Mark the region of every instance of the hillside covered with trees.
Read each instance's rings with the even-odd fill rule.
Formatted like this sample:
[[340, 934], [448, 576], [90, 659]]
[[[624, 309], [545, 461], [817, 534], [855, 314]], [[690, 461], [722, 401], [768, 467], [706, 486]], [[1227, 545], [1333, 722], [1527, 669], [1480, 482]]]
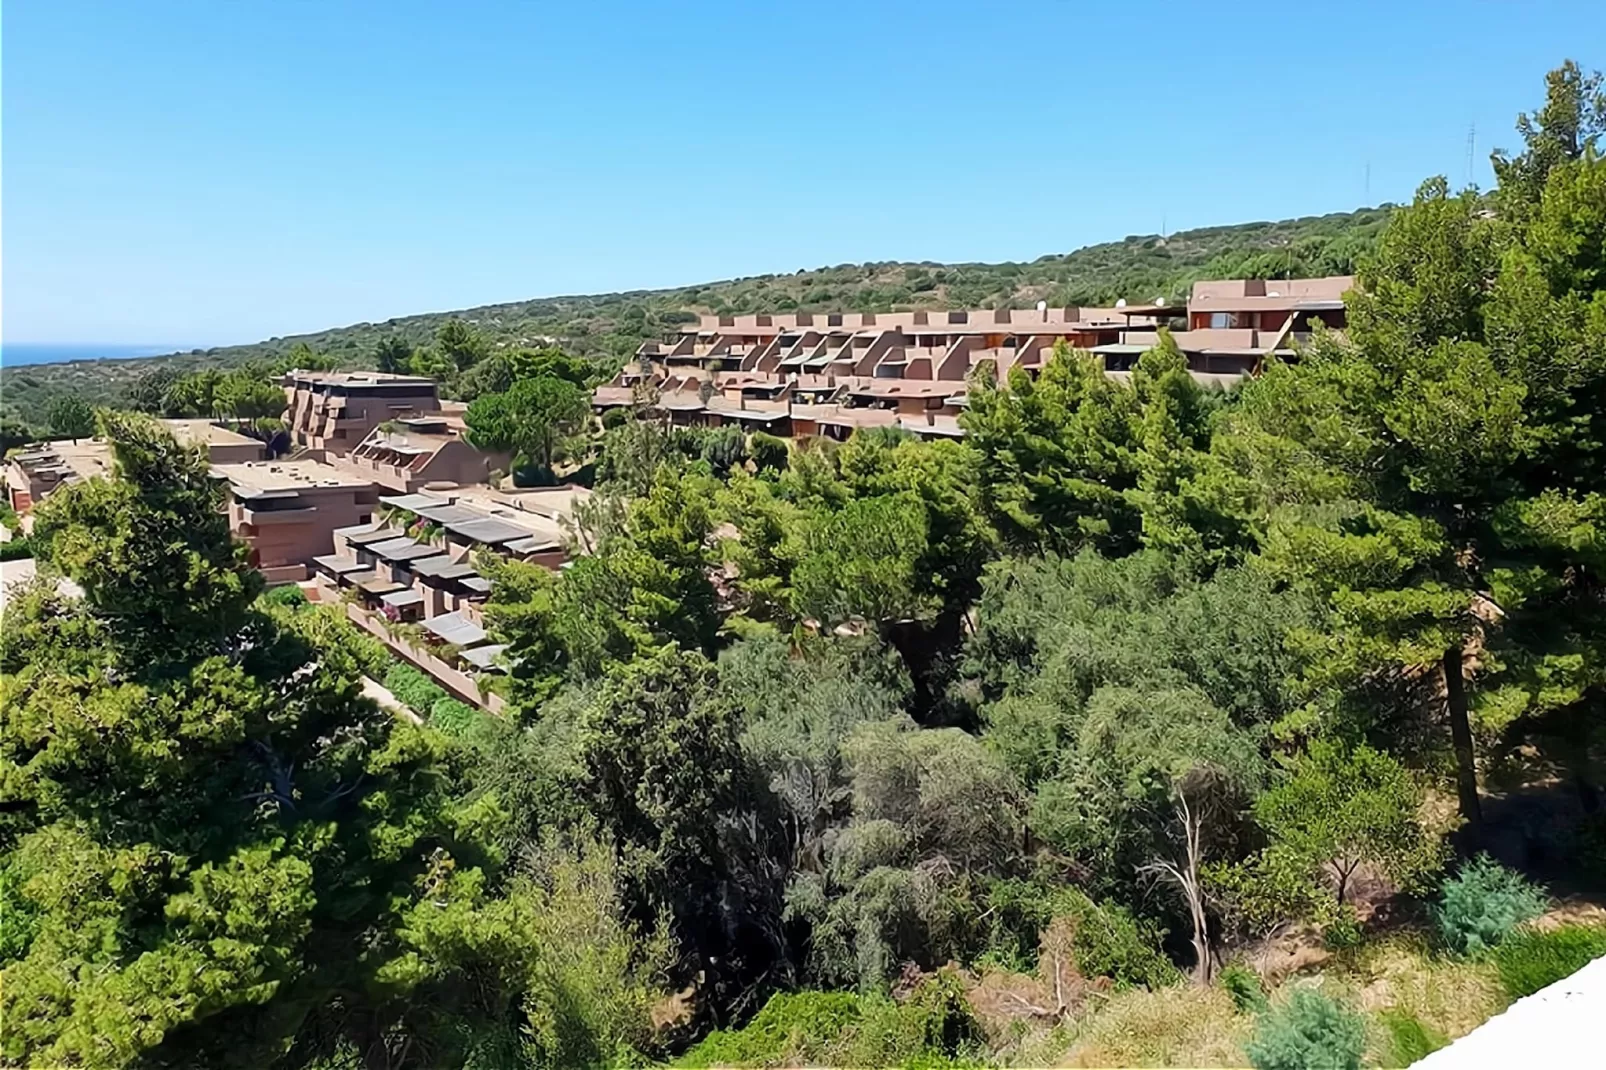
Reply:
[[[446, 700], [332, 607], [269, 591], [229, 536], [205, 462], [139, 413], [102, 410], [116, 471], [57, 491], [35, 513], [42, 582], [16, 595], [0, 629], [0, 1060], [13, 1065], [363, 1068], [1187, 1066], [1403, 1067], [1606, 951], [1599, 895], [1606, 879], [1606, 285], [1606, 93], [1572, 64], [1556, 70], [1487, 195], [1428, 179], [1363, 256], [1348, 325], [1231, 393], [1203, 391], [1166, 335], [1119, 384], [1092, 357], [1060, 348], [1037, 375], [973, 383], [964, 440], [927, 442], [886, 430], [836, 442], [670, 428], [649, 397], [604, 430], [574, 411], [576, 366], [550, 352], [508, 362], [470, 425], [531, 459], [594, 471], [596, 493], [576, 513], [567, 568], [486, 558], [488, 630], [508, 647], [505, 716]], [[362, 676], [388, 680], [422, 722], [386, 713], [361, 695]], [[439, 329], [435, 351], [468, 337]]]
[[896, 308], [1031, 306], [1040, 298], [1056, 305], [1108, 305], [1117, 300], [1181, 299], [1198, 278], [1289, 277], [1351, 273], [1387, 220], [1388, 206], [1318, 217], [1197, 229], [1166, 236], [1135, 236], [1025, 263], [976, 264], [890, 263], [849, 264], [665, 290], [549, 298], [367, 323], [259, 343], [132, 360], [76, 362], [3, 369], [0, 414], [43, 428], [52, 398], [69, 393], [101, 405], [119, 400], [139, 377], [159, 368], [178, 374], [206, 370], [224, 372], [249, 362], [271, 366], [299, 346], [328, 356], [340, 368], [376, 368], [383, 345], [428, 346], [454, 318], [475, 329], [493, 349], [537, 348], [557, 342], [571, 353], [606, 362], [624, 359], [645, 339], [656, 338], [696, 313], [807, 310], [887, 311]]

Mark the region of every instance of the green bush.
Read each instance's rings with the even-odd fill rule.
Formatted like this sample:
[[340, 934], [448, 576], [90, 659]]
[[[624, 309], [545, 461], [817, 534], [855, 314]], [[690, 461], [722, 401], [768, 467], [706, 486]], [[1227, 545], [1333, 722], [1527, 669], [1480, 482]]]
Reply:
[[986, 896], [992, 927], [988, 951], [999, 961], [1016, 963], [1028, 970], [1035, 966], [1042, 931], [1056, 918], [1065, 917], [1072, 922], [1072, 952], [1078, 970], [1087, 977], [1110, 977], [1118, 988], [1137, 987], [1159, 988], [1177, 981], [1182, 974], [1160, 949], [1165, 933], [1117, 904], [1096, 902], [1075, 888], [1046, 886], [1032, 881], [1009, 880], [994, 882]]
[[22, 535], [0, 545], [0, 561], [8, 561], [25, 559], [35, 556], [35, 549], [30, 538]]
[[601, 418], [601, 424], [604, 430], [609, 430], [621, 426], [630, 420], [630, 411], [621, 407], [614, 407], [604, 411]]
[[1366, 1025], [1358, 1014], [1316, 990], [1301, 988], [1294, 991], [1286, 1003], [1270, 1011], [1262, 1018], [1255, 1036], [1244, 1048], [1251, 1065], [1260, 1070], [1354, 1070], [1360, 1066], [1366, 1043]]
[[721, 1066], [770, 1066], [816, 1062], [860, 1016], [860, 997], [850, 992], [806, 991], [773, 995], [755, 1017], [742, 1028], [714, 1031], [674, 1062], [673, 1066], [693, 1068]]
[[666, 438], [669, 446], [688, 460], [700, 459], [711, 436], [715, 433], [713, 429], [698, 427], [671, 427]]
[[35, 903], [22, 894], [21, 888], [24, 877], [14, 856], [0, 864], [0, 967], [26, 955], [37, 933], [39, 909]]
[[1329, 950], [1338, 951], [1352, 950], [1360, 945], [1364, 937], [1364, 931], [1352, 906], [1344, 904], [1333, 919], [1322, 930], [1324, 944]]
[[393, 693], [399, 702], [421, 716], [430, 715], [436, 703], [449, 698], [445, 691], [419, 670], [408, 664], [397, 662], [390, 666], [383, 679], [384, 686]]
[[1182, 977], [1179, 970], [1159, 949], [1164, 933], [1152, 925], [1137, 919], [1124, 907], [1111, 903], [1099, 903], [1088, 899], [1082, 909], [1072, 912], [1077, 924], [1073, 946], [1079, 970], [1089, 977], [1108, 976], [1119, 986], [1143, 986], [1153, 989], [1174, 983]]
[[715, 1031], [671, 1064], [676, 1067], [823, 1065], [836, 1066], [946, 1068], [975, 1065], [968, 1061], [982, 1050], [983, 1036], [965, 998], [959, 977], [945, 972], [927, 978], [901, 1002], [881, 996], [863, 997], [847, 992], [807, 991], [773, 996], [750, 1022], [741, 1028]]
[[1542, 914], [1548, 905], [1546, 894], [1519, 874], [1499, 864], [1487, 855], [1479, 855], [1442, 884], [1435, 919], [1441, 936], [1447, 946], [1462, 954], [1475, 954], [1494, 946], [1519, 925]]
[[1424, 1025], [1412, 1015], [1398, 1008], [1387, 1008], [1380, 1013], [1379, 1019], [1389, 1035], [1393, 1058], [1392, 1065], [1400, 1068], [1408, 1067], [1447, 1044], [1448, 1038]]
[[734, 468], [744, 464], [748, 457], [746, 435], [739, 427], [727, 426], [713, 431], [705, 441], [701, 453], [701, 459], [707, 462], [714, 474], [723, 478]]
[[349, 619], [342, 603], [314, 604], [303, 607], [288, 606], [263, 595], [257, 604], [281, 626], [295, 633], [321, 651], [337, 671], [355, 676], [362, 675], [381, 681], [395, 661], [384, 645]]
[[268, 589], [261, 596], [263, 600], [269, 604], [283, 606], [296, 609], [309, 604], [305, 594], [297, 584], [289, 584]]
[[780, 472], [785, 470], [789, 461], [789, 446], [785, 439], [760, 431], [754, 433], [749, 440], [749, 453], [758, 472]]
[[1218, 982], [1231, 996], [1237, 1010], [1241, 1013], [1258, 1013], [1266, 1010], [1267, 1002], [1259, 973], [1239, 963], [1229, 963], [1218, 974]]
[[829, 1065], [856, 1067], [951, 1067], [964, 1065], [983, 1048], [983, 1035], [964, 995], [959, 977], [946, 970], [926, 979], [902, 1002], [873, 997], [862, 1001], [860, 1021], [845, 1032], [842, 1042], [830, 1054]]
[[450, 697], [444, 697], [436, 701], [429, 709], [429, 724], [444, 734], [457, 738], [462, 738], [470, 734], [481, 714], [479, 710], [468, 704]]
[[394, 655], [381, 641], [351, 622], [340, 604], [321, 606], [318, 613], [333, 622], [332, 630], [339, 635], [343, 647], [355, 660], [363, 674], [376, 681], [381, 681], [396, 662]]
[[1506, 993], [1513, 1000], [1532, 994], [1571, 975], [1596, 958], [1606, 954], [1606, 927], [1574, 925], [1543, 932], [1530, 928], [1522, 928], [1506, 937], [1491, 953]]

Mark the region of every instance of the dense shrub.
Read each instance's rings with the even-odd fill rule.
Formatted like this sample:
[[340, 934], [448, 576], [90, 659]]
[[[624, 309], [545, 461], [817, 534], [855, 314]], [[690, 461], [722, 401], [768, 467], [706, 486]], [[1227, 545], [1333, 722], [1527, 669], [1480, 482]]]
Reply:
[[288, 584], [268, 589], [262, 596], [263, 600], [271, 604], [294, 608], [298, 608], [309, 604], [305, 594], [297, 584]]
[[1241, 1013], [1256, 1013], [1266, 1010], [1267, 1002], [1260, 976], [1256, 971], [1239, 963], [1231, 963], [1222, 968], [1218, 976], [1218, 982], [1231, 996], [1237, 1010]]
[[36, 904], [20, 892], [24, 876], [14, 861], [8, 860], [0, 864], [0, 966], [7, 965], [26, 954], [37, 932], [39, 911]]
[[981, 1051], [982, 1033], [966, 1001], [958, 977], [948, 972], [926, 978], [907, 998], [900, 1000], [842, 992], [807, 991], [773, 996], [747, 1026], [714, 1032], [671, 1064], [676, 1067], [821, 1065], [856, 1066], [952, 1067], [966, 1064], [967, 1058]]
[[25, 536], [20, 536], [0, 544], [0, 561], [8, 561], [26, 559], [35, 556], [35, 549], [31, 540]]
[[616, 407], [605, 410], [601, 418], [601, 424], [604, 430], [609, 430], [621, 426], [629, 421], [631, 413], [626, 408]]
[[758, 472], [762, 473], [768, 471], [779, 472], [787, 467], [789, 456], [789, 446], [785, 439], [760, 431], [754, 433], [749, 440], [749, 454]]
[[337, 633], [344, 649], [355, 659], [364, 675], [376, 681], [382, 680], [396, 660], [384, 643], [351, 622], [341, 605], [327, 605], [319, 608], [318, 615], [330, 621], [331, 630]]
[[846, 1028], [860, 1020], [860, 997], [850, 992], [805, 991], [796, 993], [781, 993], [772, 997], [744, 1028], [716, 1030], [674, 1062], [676, 1067], [765, 1066], [818, 1062], [823, 1053], [836, 1042]]
[[300, 635], [329, 658], [346, 662], [339, 671], [363, 675], [377, 681], [383, 680], [395, 660], [383, 643], [353, 623], [342, 604], [319, 604], [287, 605], [271, 596], [269, 591], [259, 598], [258, 605], [283, 627]]
[[1596, 958], [1606, 954], [1606, 926], [1566, 926], [1549, 931], [1522, 928], [1506, 937], [1491, 953], [1502, 983], [1509, 997], [1514, 1000], [1531, 994], [1571, 975]]
[[745, 463], [747, 459], [747, 445], [745, 433], [739, 427], [731, 426], [713, 431], [705, 441], [701, 454], [702, 459], [707, 462], [715, 475], [723, 477], [732, 469]]
[[1408, 1067], [1446, 1044], [1449, 1040], [1441, 1034], [1427, 1027], [1415, 1017], [1402, 1009], [1390, 1007], [1382, 1011], [1378, 1018], [1389, 1036], [1393, 1056], [1392, 1065], [1399, 1067]]
[[1335, 915], [1322, 929], [1323, 943], [1329, 950], [1338, 951], [1350, 950], [1360, 946], [1364, 937], [1363, 928], [1351, 904], [1344, 904]]
[[1458, 874], [1443, 883], [1435, 916], [1440, 935], [1448, 947], [1463, 954], [1476, 954], [1496, 944], [1519, 925], [1543, 913], [1549, 901], [1542, 890], [1486, 855], [1480, 855], [1464, 866]]
[[1110, 977], [1118, 988], [1141, 986], [1155, 989], [1176, 982], [1182, 974], [1160, 949], [1165, 932], [1136, 917], [1119, 904], [1097, 902], [1075, 888], [1047, 887], [1033, 882], [1010, 880], [996, 882], [989, 890], [987, 900], [993, 925], [990, 948], [996, 958], [1029, 969], [1035, 966], [1039, 941], [1044, 930], [1057, 918], [1068, 918], [1072, 928], [1072, 953], [1078, 971], [1088, 977]]
[[982, 1032], [967, 1003], [959, 977], [945, 970], [925, 979], [905, 1000], [896, 1001], [875, 997], [864, 1000], [860, 1021], [849, 1029], [829, 1060], [830, 1065], [860, 1067], [905, 1066], [937, 1068], [958, 1065], [982, 1050]]
[[1287, 1002], [1267, 1013], [1262, 1019], [1256, 1034], [1245, 1049], [1251, 1064], [1258, 1070], [1356, 1070], [1360, 1065], [1366, 1042], [1366, 1025], [1358, 1014], [1315, 989], [1301, 988], [1295, 990]]
[[419, 670], [408, 664], [396, 662], [387, 671], [383, 680], [384, 686], [394, 694], [398, 701], [421, 716], [430, 715], [437, 703], [449, 698], [445, 691]]

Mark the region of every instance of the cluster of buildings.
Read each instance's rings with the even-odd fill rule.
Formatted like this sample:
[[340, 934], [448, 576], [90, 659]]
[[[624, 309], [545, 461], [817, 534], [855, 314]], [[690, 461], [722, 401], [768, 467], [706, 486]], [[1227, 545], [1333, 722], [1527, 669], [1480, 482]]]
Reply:
[[[26, 512], [60, 486], [105, 474], [110, 468], [111, 460], [108, 445], [99, 439], [78, 439], [41, 443], [11, 451], [5, 459], [3, 473], [10, 506], [19, 513]], [[171, 419], [162, 421], [177, 440], [187, 444], [204, 446], [213, 465], [257, 462], [269, 456], [266, 442], [208, 420], [198, 419]]]
[[251, 559], [271, 583], [297, 582], [316, 600], [342, 602], [350, 617], [462, 699], [495, 709], [500, 702], [481, 677], [502, 670], [501, 647], [489, 642], [481, 614], [492, 584], [474, 564], [480, 552], [559, 569], [566, 561], [564, 520], [588, 491], [574, 486], [506, 490], [501, 484], [513, 461], [509, 454], [479, 449], [467, 441], [462, 405], [442, 400], [432, 379], [375, 372], [294, 371], [285, 376], [287, 430], [294, 451], [283, 459], [214, 465], [214, 474], [228, 482], [231, 530], [251, 548]]
[[[502, 649], [488, 639], [480, 613], [492, 586], [476, 565], [485, 553], [561, 569], [566, 559], [565, 520], [588, 491], [575, 487], [506, 490], [502, 485], [513, 458], [468, 443], [461, 404], [441, 400], [434, 380], [408, 375], [294, 370], [285, 375], [285, 430], [270, 443], [208, 420], [166, 420], [175, 437], [206, 449], [216, 478], [227, 483], [229, 526], [270, 584], [299, 583], [311, 598], [342, 602], [350, 616], [461, 697], [495, 709], [498, 701], [480, 678], [501, 668]], [[984, 365], [1001, 379], [1016, 368], [1035, 375], [1059, 342], [1102, 358], [1106, 374], [1121, 380], [1168, 327], [1196, 379], [1222, 385], [1254, 373], [1268, 356], [1288, 354], [1319, 323], [1342, 330], [1351, 278], [1198, 282], [1186, 306], [1118, 304], [1114, 307], [704, 316], [669, 340], [641, 345], [636, 363], [593, 392], [596, 411], [652, 403], [681, 426], [735, 426], [780, 435], [846, 437], [858, 428], [898, 426], [923, 437], [958, 437], [970, 377]], [[111, 463], [105, 442], [82, 440], [26, 447], [7, 458], [4, 476], [12, 507], [24, 512], [64, 484], [104, 473]]]
[[643, 386], [651, 386], [657, 405], [677, 424], [693, 426], [735, 425], [780, 435], [847, 437], [855, 428], [897, 426], [923, 437], [958, 437], [969, 377], [984, 364], [1001, 380], [1017, 367], [1035, 375], [1058, 342], [1099, 356], [1109, 376], [1123, 379], [1166, 326], [1200, 382], [1223, 386], [1256, 372], [1268, 356], [1290, 354], [1318, 323], [1339, 330], [1346, 325], [1343, 295], [1355, 285], [1352, 276], [1312, 279], [1199, 282], [1185, 306], [1119, 304], [1115, 307], [921, 311], [889, 313], [807, 313], [704, 316], [667, 341], [642, 344], [636, 364], [593, 393], [597, 410], [640, 405]]
[[[475, 566], [477, 550], [558, 569], [566, 562], [564, 520], [588, 491], [572, 487], [503, 490], [500, 477], [512, 467], [510, 455], [475, 448], [466, 441], [462, 406], [442, 401], [432, 379], [372, 372], [296, 371], [284, 376], [286, 434], [290, 449], [280, 457], [264, 440], [209, 420], [163, 420], [179, 440], [206, 448], [213, 476], [226, 485], [229, 528], [270, 585], [298, 583], [311, 599], [343, 604], [349, 616], [462, 699], [493, 709], [500, 703], [482, 675], [502, 671], [501, 648], [488, 642], [481, 614], [492, 584]], [[106, 473], [111, 467], [110, 445], [99, 439], [44, 443], [13, 452], [6, 462], [6, 486], [13, 507], [24, 513], [63, 485]]]

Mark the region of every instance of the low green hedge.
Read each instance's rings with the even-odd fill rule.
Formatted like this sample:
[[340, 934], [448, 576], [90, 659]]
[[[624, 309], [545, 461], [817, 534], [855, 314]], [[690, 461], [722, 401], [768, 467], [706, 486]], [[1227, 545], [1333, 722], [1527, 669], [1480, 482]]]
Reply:
[[1570, 925], [1547, 931], [1524, 927], [1511, 934], [1489, 952], [1508, 996], [1513, 1000], [1530, 995], [1573, 974], [1593, 960], [1606, 954], [1606, 926]]
[[18, 536], [5, 543], [0, 543], [0, 561], [9, 561], [30, 558], [35, 556], [35, 549], [30, 539], [25, 536]]
[[268, 589], [260, 596], [267, 602], [296, 609], [309, 604], [307, 597], [300, 587], [295, 584], [289, 584]]
[[457, 738], [466, 737], [472, 730], [476, 722], [482, 715], [478, 709], [466, 703], [450, 697], [445, 697], [436, 701], [429, 709], [429, 724], [444, 734]]
[[1379, 1020], [1388, 1034], [1393, 1055], [1392, 1066], [1408, 1067], [1448, 1044], [1448, 1038], [1425, 1025], [1407, 1012], [1398, 1008], [1386, 1008], [1378, 1015]]
[[398, 701], [421, 716], [429, 716], [436, 703], [449, 698], [446, 692], [425, 674], [412, 666], [401, 662], [395, 662], [387, 671], [382, 682], [385, 687], [393, 693]]
[[669, 1065], [678, 1068], [817, 1065], [861, 1067], [897, 1066], [949, 1070], [980, 1066], [984, 1038], [956, 976], [945, 971], [928, 977], [903, 1001], [839, 991], [806, 991], [774, 995], [752, 1020], [741, 1028], [715, 1031]]

